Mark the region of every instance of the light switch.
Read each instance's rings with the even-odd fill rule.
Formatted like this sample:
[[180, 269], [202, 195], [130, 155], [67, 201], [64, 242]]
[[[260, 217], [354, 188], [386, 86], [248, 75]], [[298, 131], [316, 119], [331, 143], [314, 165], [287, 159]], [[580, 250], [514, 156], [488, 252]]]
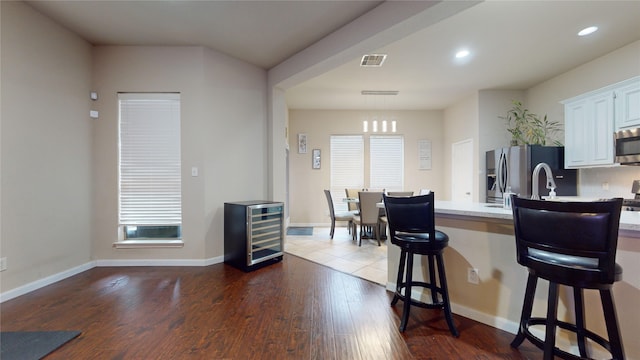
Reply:
[[95, 110], [90, 110], [90, 117], [94, 119], [97, 119], [99, 116], [99, 112]]
[[191, 172], [192, 177], [197, 177], [198, 175], [198, 167], [192, 167]]

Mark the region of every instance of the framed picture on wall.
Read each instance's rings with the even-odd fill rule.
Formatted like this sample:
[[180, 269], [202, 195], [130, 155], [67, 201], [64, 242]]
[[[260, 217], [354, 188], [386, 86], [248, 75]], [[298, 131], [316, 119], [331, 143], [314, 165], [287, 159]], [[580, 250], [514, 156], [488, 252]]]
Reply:
[[320, 149], [313, 149], [312, 152], [312, 168], [315, 169], [320, 169], [321, 165], [321, 153]]
[[307, 136], [308, 135], [300, 133], [302, 134], [298, 134], [298, 153], [302, 154], [307, 153]]

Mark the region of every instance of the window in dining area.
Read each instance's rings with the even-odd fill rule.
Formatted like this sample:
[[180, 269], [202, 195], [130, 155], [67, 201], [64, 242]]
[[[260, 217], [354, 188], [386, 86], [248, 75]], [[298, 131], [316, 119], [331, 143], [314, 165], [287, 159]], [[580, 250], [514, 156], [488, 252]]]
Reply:
[[369, 139], [370, 164], [369, 175], [370, 173], [369, 184], [369, 188], [374, 189], [384, 189], [387, 191], [404, 191], [404, 140], [402, 136], [371, 135]]
[[360, 189], [364, 188], [364, 139], [362, 135], [332, 135], [330, 138], [330, 157], [331, 185], [330, 189], [334, 202], [335, 211], [347, 211], [347, 204], [337, 200], [345, 197], [345, 188], [351, 188]]

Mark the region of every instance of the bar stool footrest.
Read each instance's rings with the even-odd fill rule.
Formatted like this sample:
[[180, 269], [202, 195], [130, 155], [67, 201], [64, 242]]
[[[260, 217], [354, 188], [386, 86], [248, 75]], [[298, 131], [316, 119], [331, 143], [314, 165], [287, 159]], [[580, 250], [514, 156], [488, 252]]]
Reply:
[[[422, 308], [433, 309], [444, 309], [444, 303], [442, 300], [434, 303], [428, 303], [418, 300], [411, 298], [410, 293], [409, 296], [411, 304]], [[443, 292], [441, 288], [437, 287], [425, 282], [412, 282], [411, 285], [412, 288], [416, 287], [420, 287], [428, 289], [433, 292], [440, 295], [440, 299], [442, 298]], [[401, 290], [407, 287], [407, 283], [401, 283], [396, 289], [394, 296], [394, 300], [399, 299], [406, 302], [406, 296], [401, 293]]]
[[[529, 330], [529, 326], [540, 325], [547, 326], [547, 318], [533, 317], [527, 320], [525, 327], [519, 330], [525, 335], [523, 336], [540, 349], [544, 349], [544, 340], [539, 338], [531, 333]], [[611, 347], [609, 341], [587, 329], [583, 329], [584, 337], [589, 339], [598, 344], [611, 353]], [[579, 360], [584, 358], [574, 354], [567, 352], [556, 347], [554, 347], [554, 355], [564, 359]], [[577, 333], [578, 329], [575, 324], [568, 323], [563, 321], [556, 320], [556, 326], [568, 331], [575, 333]]]

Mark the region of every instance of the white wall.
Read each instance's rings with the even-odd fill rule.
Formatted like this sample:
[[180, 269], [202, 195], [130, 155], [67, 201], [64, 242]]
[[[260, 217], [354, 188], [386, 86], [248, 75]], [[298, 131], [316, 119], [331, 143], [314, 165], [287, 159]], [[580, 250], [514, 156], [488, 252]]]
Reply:
[[[443, 162], [443, 170], [440, 175], [442, 178], [444, 189], [444, 194], [442, 198], [447, 200], [451, 199], [451, 173], [452, 169], [451, 164], [451, 147], [453, 143], [468, 139], [473, 139], [474, 154], [478, 154], [478, 146], [479, 142], [478, 133], [478, 95], [475, 93], [454, 105], [444, 110], [444, 120], [443, 155], [441, 159]], [[476, 157], [473, 166], [473, 174], [478, 174], [479, 162]], [[479, 189], [479, 183], [478, 176], [474, 176], [473, 185], [473, 189]], [[475, 191], [472, 195], [473, 201], [479, 201], [479, 191]]]
[[[530, 110], [543, 114], [547, 114], [553, 120], [564, 121], [564, 109], [560, 101], [593, 90], [636, 76], [640, 74], [640, 41], [635, 42], [587, 63], [533, 87], [527, 90], [526, 102]], [[614, 168], [603, 168], [581, 169], [579, 173], [579, 195], [584, 196], [602, 198], [618, 196], [626, 198], [632, 198], [631, 187], [633, 179], [640, 179], [640, 167], [623, 166]], [[609, 191], [602, 188], [602, 183], [609, 183]]]
[[[291, 110], [289, 116], [290, 176], [290, 203], [291, 224], [329, 224], [328, 207], [323, 193], [323, 189], [330, 189], [330, 135], [341, 135], [362, 134], [362, 118], [371, 112], [354, 110]], [[397, 118], [398, 134], [404, 136], [404, 149], [405, 163], [404, 186], [405, 190], [417, 192], [420, 188], [428, 188], [433, 190], [438, 198], [444, 199], [443, 174], [443, 115], [441, 111], [390, 111], [383, 113], [387, 116], [393, 115]], [[418, 143], [420, 139], [432, 140], [432, 170], [418, 170]], [[297, 133], [307, 133], [308, 154], [297, 154]], [[321, 169], [317, 170], [311, 168], [311, 149], [320, 149], [322, 156]], [[365, 184], [368, 188], [369, 158], [367, 154], [369, 134], [365, 134]]]
[[[207, 258], [223, 255], [223, 202], [246, 200], [274, 200], [268, 196], [268, 161], [266, 72], [259, 68], [237, 60], [210, 49], [204, 49], [204, 64], [203, 89], [201, 93], [201, 102], [204, 112], [198, 115], [199, 119], [194, 125], [191, 134], [200, 136], [203, 148], [194, 147], [193, 152], [203, 156], [203, 167], [205, 171], [202, 175], [204, 198], [204, 220]], [[200, 194], [193, 194], [197, 199]]]
[[91, 131], [93, 120], [89, 118], [91, 69], [91, 48], [88, 43], [33, 10], [23, 2], [11, 2], [1, 1], [1, 71], [2, 85], [1, 127], [2, 221], [0, 246], [1, 256], [7, 258], [8, 269], [0, 274], [0, 291], [5, 291], [84, 264], [91, 260], [91, 216], [92, 212]]
[[[266, 72], [215, 51], [199, 47], [157, 47], [99, 46], [94, 49], [94, 88], [101, 95], [97, 105], [100, 111], [100, 119], [95, 123], [93, 145], [96, 186], [94, 193], [95, 210], [93, 240], [95, 259], [209, 259], [223, 256], [223, 203], [229, 201], [266, 199]], [[111, 246], [117, 238], [117, 151], [118, 137], [117, 92], [181, 92], [181, 133], [183, 192], [183, 232], [184, 248], [172, 249], [116, 249]], [[191, 177], [192, 166], [199, 167], [199, 177]]]

